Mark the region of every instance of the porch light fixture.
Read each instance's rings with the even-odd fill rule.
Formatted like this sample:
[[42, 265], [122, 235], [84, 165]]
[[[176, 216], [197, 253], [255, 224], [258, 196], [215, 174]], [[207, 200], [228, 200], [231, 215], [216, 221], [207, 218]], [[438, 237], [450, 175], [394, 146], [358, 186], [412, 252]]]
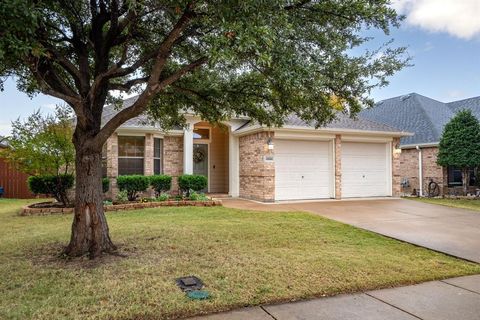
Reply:
[[274, 144], [272, 138], [269, 137], [267, 141], [267, 144], [268, 150], [273, 150], [274, 148]]
[[394, 147], [393, 153], [394, 152], [396, 154], [400, 154], [402, 151], [402, 149], [401, 149], [399, 144], [397, 143]]

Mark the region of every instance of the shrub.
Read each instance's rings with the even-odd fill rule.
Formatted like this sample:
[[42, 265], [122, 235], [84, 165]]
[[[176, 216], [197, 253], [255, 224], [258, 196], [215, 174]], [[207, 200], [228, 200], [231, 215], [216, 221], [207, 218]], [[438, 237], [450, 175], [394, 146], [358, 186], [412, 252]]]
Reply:
[[146, 191], [149, 185], [149, 177], [141, 175], [126, 175], [117, 177], [117, 183], [119, 190], [123, 191], [124, 189], [127, 193], [129, 202], [136, 200], [138, 193], [141, 192]]
[[103, 178], [102, 181], [102, 187], [103, 193], [105, 193], [109, 190], [110, 186], [110, 182], [109, 178]]
[[192, 190], [198, 192], [206, 188], [208, 182], [207, 177], [206, 177], [202, 175], [190, 175], [186, 174], [178, 177], [178, 181], [179, 187], [182, 192], [187, 194], [187, 197], [191, 196], [190, 195], [190, 191]]
[[64, 174], [62, 175], [46, 175], [30, 176], [28, 179], [28, 186], [31, 192], [35, 194], [44, 194], [51, 195], [59, 202], [65, 205], [69, 205], [69, 200], [67, 195], [67, 191], [73, 187], [74, 183], [74, 176], [71, 174]]
[[128, 201], [128, 194], [126, 190], [123, 190], [118, 192], [116, 198], [118, 202], [124, 202]]
[[207, 201], [208, 199], [208, 197], [203, 193], [198, 193], [194, 191], [192, 191], [189, 196], [189, 200], [196, 201]]
[[169, 191], [171, 189], [172, 181], [172, 177], [167, 175], [154, 175], [149, 177], [150, 179], [150, 185], [155, 191], [157, 195], [161, 194], [161, 193]]
[[156, 197], [156, 201], [167, 201], [169, 199], [169, 195], [164, 193], [161, 194]]

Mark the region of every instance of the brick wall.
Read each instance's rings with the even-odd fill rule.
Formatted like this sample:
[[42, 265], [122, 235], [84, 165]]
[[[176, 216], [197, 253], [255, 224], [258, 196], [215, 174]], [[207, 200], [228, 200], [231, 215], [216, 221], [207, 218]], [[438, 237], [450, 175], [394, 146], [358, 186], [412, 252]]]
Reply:
[[392, 145], [392, 196], [396, 197], [401, 196], [401, 181], [402, 177], [401, 172], [401, 154], [397, 148], [399, 147], [400, 139], [398, 138], [394, 138], [391, 145]]
[[262, 132], [244, 136], [239, 138], [239, 161], [240, 197], [261, 201], [270, 202], [274, 201], [275, 193], [275, 167], [274, 162], [267, 162], [263, 159], [265, 155], [273, 155], [273, 150], [268, 150], [266, 145], [269, 137], [273, 138], [274, 132]]
[[178, 137], [176, 136], [165, 136], [163, 142], [163, 152], [164, 156], [163, 158], [164, 174], [172, 176], [172, 190], [177, 192], [178, 188], [178, 184], [177, 180], [178, 176], [183, 175], [183, 136]]
[[118, 192], [117, 183], [116, 179], [118, 175], [118, 136], [116, 132], [108, 138], [106, 143], [107, 155], [107, 176], [110, 180], [110, 187], [107, 193], [107, 197], [111, 199], [115, 199]]
[[[446, 169], [436, 164], [438, 152], [438, 147], [429, 147], [427, 148], [422, 148], [422, 170], [423, 188], [425, 194], [430, 179], [432, 179], [439, 184], [441, 190], [443, 190], [443, 186], [447, 184]], [[400, 171], [401, 179], [407, 178], [410, 186], [408, 188], [402, 189], [402, 193], [411, 194], [414, 188], [419, 193], [419, 159], [418, 161], [419, 151], [416, 149], [403, 149], [400, 158]]]

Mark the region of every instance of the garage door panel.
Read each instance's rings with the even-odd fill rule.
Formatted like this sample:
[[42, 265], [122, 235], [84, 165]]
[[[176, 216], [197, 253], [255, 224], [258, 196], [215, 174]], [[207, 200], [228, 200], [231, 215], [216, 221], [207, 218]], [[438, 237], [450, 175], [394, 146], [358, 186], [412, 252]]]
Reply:
[[390, 168], [388, 164], [388, 159], [387, 144], [383, 143], [354, 143], [344, 142], [342, 145], [342, 197], [363, 197], [386, 196], [391, 195], [389, 188], [389, 182]]
[[331, 169], [330, 153], [329, 142], [286, 140], [279, 140], [275, 142], [275, 200], [315, 199], [322, 198], [329, 198], [331, 190]]

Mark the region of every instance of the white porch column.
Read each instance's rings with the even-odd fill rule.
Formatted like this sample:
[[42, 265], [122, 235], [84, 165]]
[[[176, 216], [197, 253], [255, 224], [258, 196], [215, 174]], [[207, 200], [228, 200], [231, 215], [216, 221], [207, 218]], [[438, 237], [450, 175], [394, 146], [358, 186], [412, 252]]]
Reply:
[[232, 197], [239, 197], [239, 138], [233, 135], [230, 129], [229, 136], [229, 195]]
[[190, 122], [188, 122], [184, 130], [184, 134], [183, 157], [183, 168], [184, 174], [193, 174], [193, 133], [194, 123]]

